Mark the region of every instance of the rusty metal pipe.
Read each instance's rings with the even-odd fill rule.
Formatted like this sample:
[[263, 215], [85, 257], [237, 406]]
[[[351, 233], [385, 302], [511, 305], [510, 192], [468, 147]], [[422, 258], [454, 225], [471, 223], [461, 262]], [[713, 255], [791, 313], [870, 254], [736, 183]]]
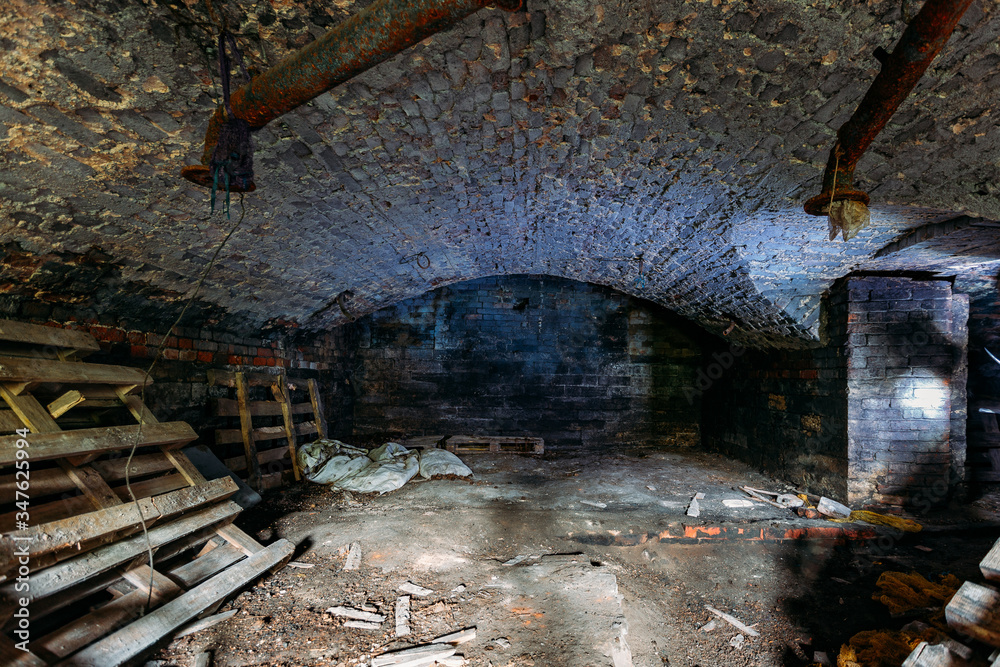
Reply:
[[[233, 115], [247, 121], [252, 129], [256, 129], [432, 35], [450, 27], [475, 12], [492, 3], [487, 0], [377, 0], [373, 4], [340, 24], [322, 37], [287, 57], [274, 67], [233, 92], [230, 99]], [[201, 164], [182, 168], [181, 175], [197, 184], [212, 188], [213, 179], [208, 167], [226, 112], [220, 105], [209, 121]], [[522, 0], [504, 0], [497, 5], [509, 12], [520, 8]]]
[[824, 174], [822, 193], [808, 200], [803, 208], [811, 215], [827, 215], [831, 201], [847, 200], [860, 201], [867, 205], [869, 198], [868, 194], [853, 187], [853, 174], [858, 161], [900, 105], [909, 95], [930, 64], [946, 43], [972, 0], [926, 0], [921, 10], [909, 24], [891, 54], [883, 57], [883, 66], [852, 117], [840, 128]]

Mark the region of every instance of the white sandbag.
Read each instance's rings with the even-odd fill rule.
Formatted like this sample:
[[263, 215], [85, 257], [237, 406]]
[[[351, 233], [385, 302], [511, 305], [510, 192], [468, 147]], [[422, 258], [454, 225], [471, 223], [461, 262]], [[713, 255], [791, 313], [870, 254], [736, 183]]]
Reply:
[[401, 456], [409, 455], [409, 451], [403, 446], [393, 442], [387, 442], [378, 448], [368, 453], [368, 457], [373, 461], [386, 461]]
[[419, 470], [421, 477], [427, 479], [436, 476], [453, 475], [463, 477], [472, 476], [472, 471], [455, 454], [444, 449], [428, 449], [421, 452]]
[[413, 453], [405, 458], [379, 462], [369, 462], [367, 466], [350, 477], [339, 481], [334, 486], [339, 489], [362, 493], [376, 492], [382, 494], [398, 489], [415, 476], [419, 471], [419, 463], [417, 455]]
[[307, 480], [317, 483], [328, 484], [335, 484], [340, 481], [356, 474], [368, 466], [370, 462], [364, 450], [359, 450], [336, 440], [318, 440], [302, 445], [297, 452], [300, 469]]

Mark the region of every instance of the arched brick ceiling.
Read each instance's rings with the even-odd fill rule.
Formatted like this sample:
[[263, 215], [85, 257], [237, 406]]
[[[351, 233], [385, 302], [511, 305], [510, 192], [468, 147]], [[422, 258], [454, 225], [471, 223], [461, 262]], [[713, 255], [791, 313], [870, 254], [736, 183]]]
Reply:
[[[850, 116], [876, 72], [875, 47], [891, 48], [903, 28], [899, 0], [822, 3], [795, 1], [731, 2], [528, 0], [527, 11], [509, 14], [488, 8], [257, 132], [257, 192], [246, 197], [246, 218], [204, 288], [203, 299], [252, 325], [285, 320], [310, 330], [345, 321], [333, 299], [350, 289], [349, 310], [359, 315], [441, 285], [494, 274], [549, 274], [602, 284], [661, 303], [717, 332], [737, 320], [736, 338], [753, 344], [788, 344], [815, 337], [819, 294], [837, 277], [872, 264], [873, 253], [908, 230], [962, 213], [1000, 220], [1000, 132], [995, 123], [1000, 76], [1000, 14], [992, 0], [976, 0], [945, 50], [858, 167], [858, 186], [872, 193], [874, 225], [850, 242], [826, 241], [826, 221], [801, 214], [802, 201], [816, 192], [835, 130]], [[113, 309], [142, 293], [171, 301], [189, 290], [241, 208], [235, 199], [232, 220], [208, 214], [208, 194], [177, 177], [181, 166], [196, 163], [217, 90], [210, 47], [212, 19], [204, 1], [6, 1], [0, 9], [0, 230], [7, 256], [0, 273], [8, 293], [46, 299], [62, 288], [101, 294], [103, 307]], [[251, 65], [261, 71], [357, 10], [352, 1], [242, 1], [213, 6], [228, 18]], [[967, 229], [964, 259], [952, 263], [948, 244], [936, 255], [924, 245], [896, 254], [894, 268], [995, 271], [995, 227]], [[83, 286], [73, 276], [95, 256], [112, 267]]]

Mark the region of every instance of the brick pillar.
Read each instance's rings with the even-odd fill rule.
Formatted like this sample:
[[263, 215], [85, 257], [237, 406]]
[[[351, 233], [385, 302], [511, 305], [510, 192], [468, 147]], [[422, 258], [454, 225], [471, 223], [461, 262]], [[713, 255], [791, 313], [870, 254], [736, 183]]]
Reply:
[[951, 284], [945, 281], [917, 280], [903, 277], [865, 276], [848, 278], [845, 286], [848, 302], [846, 357], [847, 369], [848, 503], [855, 507], [870, 504], [908, 505], [920, 508], [945, 502], [960, 480], [964, 462], [965, 364], [968, 310], [967, 299], [952, 294]]

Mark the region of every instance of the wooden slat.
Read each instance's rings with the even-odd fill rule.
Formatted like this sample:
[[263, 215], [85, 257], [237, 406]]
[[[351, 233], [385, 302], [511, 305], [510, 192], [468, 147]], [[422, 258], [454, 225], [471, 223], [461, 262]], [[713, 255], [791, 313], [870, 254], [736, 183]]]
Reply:
[[1000, 582], [1000, 539], [993, 546], [984, 559], [980, 562], [980, 568], [984, 576], [987, 580]]
[[0, 357], [0, 382], [37, 382], [60, 383], [103, 384], [133, 386], [146, 384], [151, 381], [142, 369], [111, 365], [11, 357]]
[[949, 626], [978, 640], [996, 647], [1000, 645], [1000, 608], [1000, 593], [990, 588], [966, 581], [945, 608], [945, 614]]
[[[102, 427], [54, 433], [37, 433], [29, 436], [29, 460], [36, 461], [84, 454], [94, 454], [115, 450], [131, 449], [138, 433], [138, 426], [120, 426]], [[138, 446], [181, 446], [197, 439], [197, 434], [186, 422], [165, 422], [167, 423], [147, 424], [143, 426]], [[9, 442], [0, 442], [0, 465], [10, 465], [15, 461], [16, 446]]]
[[[261, 465], [285, 459], [288, 455], [288, 451], [284, 446], [270, 449], [258, 451], [258, 460]], [[224, 462], [227, 468], [234, 472], [246, 471], [246, 462], [243, 456], [227, 458]]]
[[[40, 599], [60, 592], [84, 579], [98, 575], [147, 552], [147, 541], [142, 533], [117, 542], [107, 545], [44, 569], [33, 576], [30, 593], [17, 593], [13, 583], [0, 586], [0, 597], [7, 602], [15, 601], [21, 596]], [[147, 532], [149, 545], [154, 549], [206, 526], [232, 520], [240, 511], [240, 506], [230, 501], [219, 504], [153, 527]]]
[[[212, 415], [222, 417], [239, 417], [238, 401], [236, 399], [222, 398], [217, 398], [212, 400]], [[282, 415], [282, 410], [280, 404], [276, 401], [249, 401], [249, 408], [252, 416], [278, 416]], [[300, 411], [303, 406], [307, 407], [307, 411], [311, 411], [309, 404], [299, 404], [293, 407], [293, 413], [298, 414], [294, 411], [297, 407]]]
[[81, 392], [77, 390], [70, 390], [48, 404], [47, 409], [50, 414], [53, 418], [58, 418], [74, 407], [85, 401], [85, 398]]
[[264, 572], [286, 562], [294, 552], [294, 546], [286, 540], [279, 540], [265, 549], [243, 560], [216, 576], [111, 635], [89, 646], [73, 656], [70, 661], [62, 664], [78, 667], [104, 667], [122, 664], [135, 658], [151, 648], [164, 638], [195, 618], [205, 609], [221, 601], [247, 584]]
[[182, 566], [176, 568], [170, 571], [169, 576], [187, 589], [194, 586], [247, 556], [244, 552], [231, 544], [224, 544]]
[[296, 426], [293, 421], [291, 410], [291, 400], [289, 395], [287, 382], [283, 375], [279, 383], [272, 384], [272, 392], [281, 405], [284, 430], [287, 441], [287, 445], [290, 456], [294, 478], [297, 481], [301, 480], [301, 476], [297, 460], [296, 451], [297, 442], [296, 435]]
[[121, 504], [121, 501], [104, 479], [95, 471], [88, 466], [78, 468], [72, 466], [61, 458], [58, 462], [64, 471], [77, 487], [96, 509], [108, 507]]
[[84, 514], [66, 518], [13, 533], [3, 539], [26, 539], [28, 554], [32, 560], [31, 565], [36, 569], [61, 559], [51, 559], [42, 563], [41, 556], [65, 549], [78, 543], [93, 547], [123, 531], [130, 534], [139, 530], [143, 518], [149, 527], [159, 519], [166, 519], [211, 503], [225, 500], [238, 491], [238, 486], [227, 476], [193, 487], [188, 487], [152, 498], [144, 498], [135, 503], [126, 503]]
[[255, 440], [255, 434], [252, 423], [252, 417], [249, 411], [249, 388], [248, 379], [244, 373], [236, 373], [234, 379], [237, 391], [237, 397], [240, 416], [240, 424], [241, 436], [244, 447], [244, 452], [247, 460], [249, 484], [252, 488], [259, 491], [261, 474], [257, 457], [257, 452]]
[[[174, 466], [163, 453], [152, 453], [133, 456], [129, 469], [130, 479], [135, 480], [145, 476], [170, 470]], [[115, 459], [95, 461], [89, 465], [97, 471], [109, 482], [124, 480], [127, 457], [123, 456]], [[34, 475], [31, 483], [34, 485]]]
[[1, 383], [0, 388], [0, 396], [8, 405], [21, 421], [23, 425], [30, 429], [34, 433], [51, 433], [60, 431], [60, 428], [50, 414], [33, 396], [19, 393], [11, 383]]
[[94, 352], [100, 349], [99, 345], [92, 335], [84, 332], [67, 329], [31, 324], [9, 320], [0, 320], [0, 340], [72, 349], [82, 352]]
[[11, 433], [23, 427], [23, 423], [12, 410], [0, 409], [0, 432], [7, 433]]
[[325, 417], [323, 411], [322, 400], [317, 381], [314, 379], [309, 379], [307, 384], [315, 422], [316, 430], [320, 439], [326, 438], [327, 430]]
[[16, 647], [14, 641], [5, 636], [0, 636], [0, 663], [6, 667], [46, 667], [48, 663], [32, 653], [25, 652]]
[[[217, 369], [210, 369], [207, 373], [207, 378], [209, 386], [223, 386], [231, 388], [237, 388], [237, 372]], [[275, 380], [278, 376], [274, 374], [256, 373], [241, 373], [247, 380], [248, 386], [259, 387], [269, 387]]]

